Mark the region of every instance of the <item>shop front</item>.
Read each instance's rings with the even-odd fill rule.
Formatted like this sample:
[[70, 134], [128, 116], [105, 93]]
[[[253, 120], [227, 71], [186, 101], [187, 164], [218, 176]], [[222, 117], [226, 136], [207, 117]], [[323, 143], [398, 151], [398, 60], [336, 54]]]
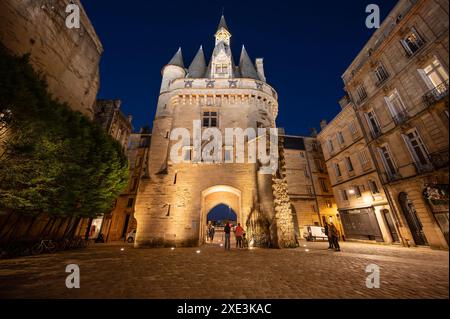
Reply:
[[346, 210], [340, 210], [341, 221], [343, 226], [346, 237], [346, 239], [369, 240], [373, 240], [379, 242], [384, 242], [383, 237], [376, 217], [374, 207], [363, 208]]

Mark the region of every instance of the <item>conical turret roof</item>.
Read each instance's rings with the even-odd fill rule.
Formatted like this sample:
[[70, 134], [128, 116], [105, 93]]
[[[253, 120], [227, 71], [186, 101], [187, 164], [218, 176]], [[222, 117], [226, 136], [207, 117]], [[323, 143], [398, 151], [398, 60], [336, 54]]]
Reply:
[[249, 56], [245, 48], [245, 46], [242, 46], [241, 54], [240, 59], [239, 65], [241, 76], [245, 78], [250, 78], [259, 80], [259, 78], [256, 69]]
[[192, 78], [200, 78], [204, 77], [206, 70], [206, 62], [202, 46], [201, 45], [198, 51], [190, 65], [188, 71], [188, 76]]
[[222, 14], [217, 30], [218, 31], [222, 28], [223, 28], [229, 32], [231, 31], [229, 30], [226, 22], [225, 19], [224, 15]]
[[184, 69], [184, 66], [182, 53], [181, 46], [169, 62], [168, 65], [171, 65], [178, 66]]

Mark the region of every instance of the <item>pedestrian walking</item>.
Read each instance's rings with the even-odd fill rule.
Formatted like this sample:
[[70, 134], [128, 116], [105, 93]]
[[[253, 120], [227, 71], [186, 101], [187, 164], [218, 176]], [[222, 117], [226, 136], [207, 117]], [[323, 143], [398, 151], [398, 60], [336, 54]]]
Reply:
[[334, 248], [333, 239], [331, 235], [329, 224], [326, 221], [324, 226], [325, 232], [326, 237], [327, 235], [329, 245], [328, 249], [332, 249]]
[[230, 250], [230, 240], [231, 226], [229, 222], [227, 222], [224, 228], [225, 242], [225, 250]]
[[339, 240], [339, 232], [335, 225], [331, 221], [329, 230], [331, 233], [333, 246], [334, 246], [335, 251], [340, 251], [340, 248], [338, 240]]
[[242, 238], [244, 233], [244, 229], [241, 226], [239, 222], [235, 229], [236, 243], [236, 248], [243, 248]]

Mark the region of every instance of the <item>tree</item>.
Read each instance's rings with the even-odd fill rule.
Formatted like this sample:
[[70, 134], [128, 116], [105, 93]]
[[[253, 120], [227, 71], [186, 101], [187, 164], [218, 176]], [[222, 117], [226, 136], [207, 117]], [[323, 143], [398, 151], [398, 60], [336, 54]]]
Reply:
[[35, 215], [46, 213], [54, 217], [94, 217], [109, 211], [114, 201], [128, 183], [128, 161], [120, 144], [111, 137], [100, 127], [79, 113], [72, 110], [67, 105], [54, 100], [47, 91], [47, 86], [43, 77], [35, 72], [29, 62], [29, 56], [18, 57], [10, 55], [5, 48], [0, 47], [0, 144], [0, 206], [0, 210], [21, 214]]

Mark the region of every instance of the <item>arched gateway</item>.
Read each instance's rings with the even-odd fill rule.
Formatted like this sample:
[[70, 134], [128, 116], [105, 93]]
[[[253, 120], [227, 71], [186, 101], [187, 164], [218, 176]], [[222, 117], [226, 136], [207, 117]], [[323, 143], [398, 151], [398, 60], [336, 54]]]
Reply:
[[[275, 121], [278, 111], [277, 93], [266, 81], [262, 58], [253, 63], [243, 46], [238, 65], [235, 65], [230, 45], [231, 34], [222, 16], [216, 35], [216, 46], [208, 63], [201, 47], [189, 66], [185, 67], [180, 48], [162, 71], [162, 83], [154, 122], [146, 172], [142, 178], [136, 199], [135, 214], [138, 223], [135, 247], [173, 246], [195, 246], [203, 243], [206, 223], [206, 213], [216, 205], [222, 203], [228, 205], [236, 212], [238, 221], [245, 227], [256, 246], [295, 247], [294, 223], [282, 170], [283, 161], [278, 159], [278, 143], [277, 139], [269, 146], [275, 145], [275, 151], [270, 153], [268, 164], [259, 157], [252, 160], [248, 153], [248, 145], [256, 145], [265, 139], [249, 135], [251, 131], [276, 132]], [[213, 148], [217, 156], [213, 161], [205, 161], [204, 156], [211, 153], [208, 148], [212, 132], [218, 133], [222, 139]], [[236, 158], [243, 143], [245, 151], [244, 158]], [[225, 137], [230, 129], [234, 131], [231, 142]], [[236, 131], [246, 132], [240, 135]]]
[[202, 221], [201, 224], [199, 236], [199, 244], [206, 242], [204, 237], [206, 233], [207, 217], [208, 214], [212, 209], [220, 204], [224, 204], [230, 207], [236, 214], [237, 222], [243, 225], [245, 224], [242, 217], [241, 201], [242, 193], [241, 191], [233, 187], [225, 185], [218, 185], [207, 188], [202, 192], [202, 204], [200, 221]]

